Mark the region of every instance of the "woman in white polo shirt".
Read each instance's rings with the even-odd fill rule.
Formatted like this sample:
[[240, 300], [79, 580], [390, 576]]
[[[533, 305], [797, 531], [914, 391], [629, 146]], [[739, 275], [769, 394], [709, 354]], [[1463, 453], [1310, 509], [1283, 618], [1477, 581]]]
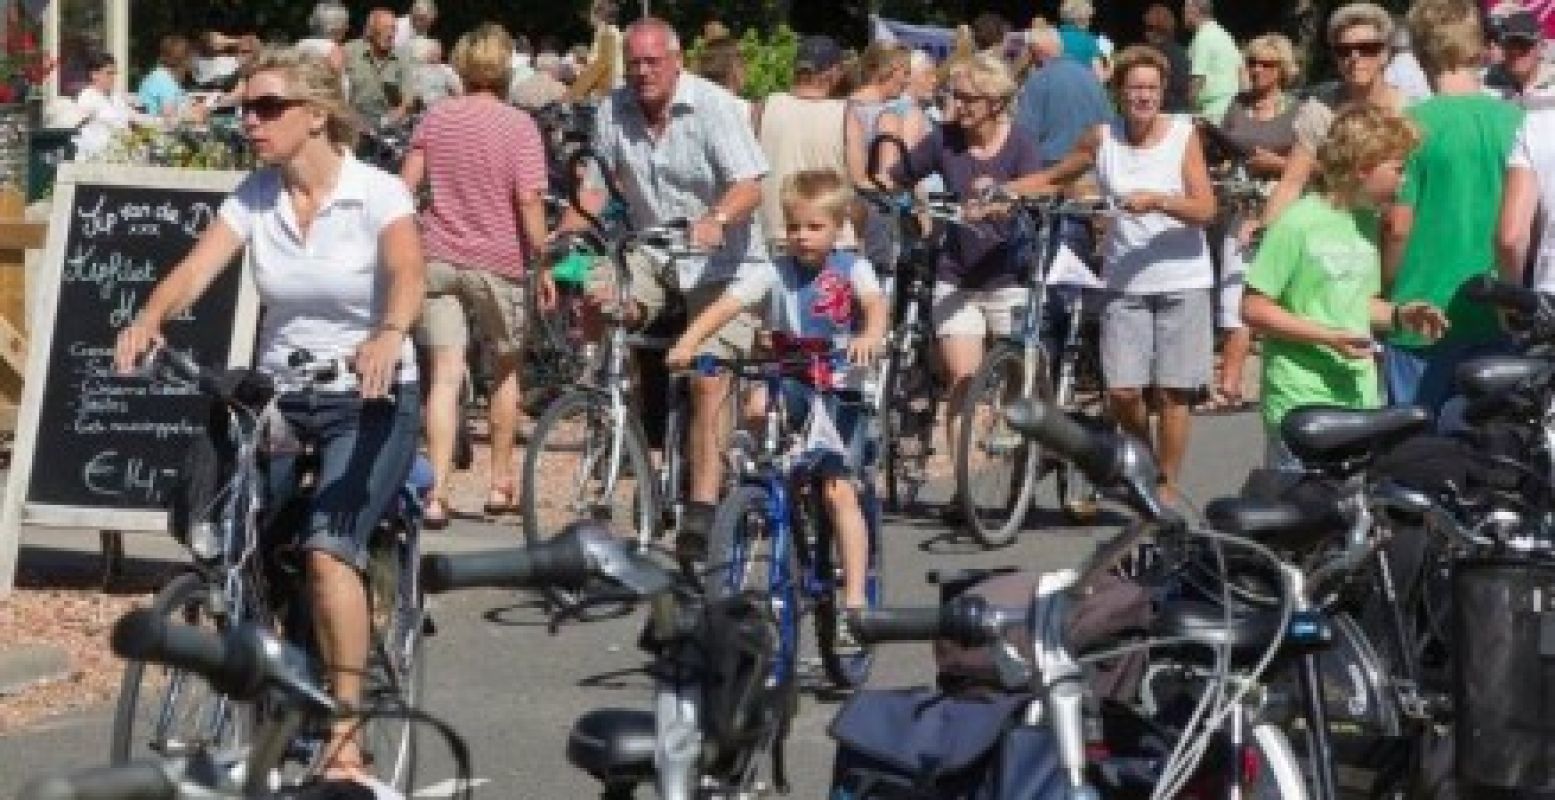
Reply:
[[[418, 441], [420, 409], [414, 353], [406, 333], [421, 308], [425, 273], [411, 196], [398, 178], [357, 161], [350, 155], [356, 132], [336, 75], [321, 61], [290, 50], [266, 53], [257, 60], [242, 96], [242, 124], [264, 166], [243, 181], [185, 259], [159, 284], [134, 322], [120, 333], [117, 349], [118, 368], [128, 370], [161, 339], [161, 324], [189, 306], [246, 245], [265, 312], [260, 337], [259, 368], [283, 376], [290, 355], [304, 349], [318, 359], [343, 358], [353, 365], [350, 373], [331, 385], [284, 388], [278, 407], [299, 436], [314, 443], [319, 459], [314, 499], [299, 541], [304, 552], [316, 633], [334, 695], [355, 707], [370, 638], [367, 602], [362, 577], [367, 537], [407, 475]], [[351, 720], [333, 730], [327, 777], [368, 779]], [[294, 457], [273, 455], [268, 467], [274, 501], [295, 490]]]

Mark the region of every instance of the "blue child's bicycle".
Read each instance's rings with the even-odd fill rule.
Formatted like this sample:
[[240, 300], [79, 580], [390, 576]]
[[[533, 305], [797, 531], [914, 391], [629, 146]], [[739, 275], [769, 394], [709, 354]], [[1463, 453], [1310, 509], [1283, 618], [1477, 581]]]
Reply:
[[[838, 688], [855, 688], [867, 679], [873, 658], [870, 649], [853, 643], [845, 622], [841, 562], [834, 545], [835, 533], [824, 507], [823, 486], [826, 477], [850, 475], [856, 487], [868, 534], [866, 593], [869, 608], [883, 603], [879, 505], [873, 483], [872, 452], [876, 446], [874, 411], [867, 391], [831, 339], [802, 339], [775, 335], [771, 357], [733, 360], [699, 357], [695, 367], [705, 375], [725, 371], [765, 388], [763, 439], [758, 445], [748, 436], [736, 436], [730, 450], [736, 485], [718, 507], [710, 537], [706, 586], [712, 598], [748, 592], [767, 596], [777, 634], [772, 685], [794, 685], [801, 615], [813, 610], [822, 668]], [[859, 441], [826, 447], [817, 432], [833, 419], [845, 420], [862, 413]], [[805, 393], [796, 389], [814, 391], [809, 418], [800, 417]], [[824, 411], [826, 422], [813, 418]]]

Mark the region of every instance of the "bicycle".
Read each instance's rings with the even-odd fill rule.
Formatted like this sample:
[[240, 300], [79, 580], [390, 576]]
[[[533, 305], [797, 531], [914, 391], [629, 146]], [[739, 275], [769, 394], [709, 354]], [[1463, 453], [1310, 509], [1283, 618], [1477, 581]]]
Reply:
[[[284, 509], [264, 508], [261, 450], [276, 432], [270, 425], [279, 383], [298, 389], [335, 381], [348, 368], [337, 359], [316, 360], [306, 352], [293, 353], [289, 374], [272, 377], [244, 369], [210, 374], [182, 354], [163, 347], [150, 359], [151, 373], [158, 380], [195, 385], [212, 403], [209, 426], [216, 448], [209, 463], [190, 462], [209, 470], [212, 492], [193, 507], [185, 497], [172, 516], [174, 535], [190, 552], [191, 565], [157, 593], [150, 608], [160, 617], [225, 632], [247, 625], [280, 630], [304, 653], [316, 653], [310, 625], [300, 604], [287, 605], [286, 598], [305, 597], [300, 566], [265, 544], [286, 533], [308, 498], [300, 496]], [[142, 748], [167, 759], [198, 748], [231, 765], [240, 762], [251, 744], [251, 732], [274, 711], [263, 704], [240, 703], [190, 671], [175, 666], [158, 672], [142, 661], [129, 661], [122, 678], [109, 752], [111, 764], [122, 765]], [[418, 704], [425, 686], [424, 637], [434, 631], [417, 578], [422, 494], [427, 487], [406, 483], [392, 509], [371, 536], [366, 576], [371, 627], [369, 655], [363, 682], [363, 705]], [[368, 721], [361, 730], [362, 748], [385, 783], [403, 792], [412, 785], [416, 761], [416, 741], [412, 726], [381, 718]], [[326, 730], [307, 730], [292, 743], [288, 761], [302, 763], [301, 781], [317, 773]], [[274, 522], [262, 529], [260, 520], [268, 515]], [[186, 467], [184, 481], [195, 477]]]
[[[823, 398], [836, 397], [839, 411], [873, 415], [869, 389], [857, 368], [849, 370], [831, 340], [774, 336], [773, 357], [734, 360], [699, 357], [695, 366], [703, 375], [726, 371], [743, 380], [753, 380], [765, 386], [764, 432], [759, 446], [748, 436], [737, 436], [730, 451], [736, 486], [718, 506], [710, 536], [706, 586], [711, 599], [753, 593], [770, 605], [779, 638], [770, 681], [775, 687], [795, 682], [800, 617], [813, 611], [820, 659], [824, 672], [836, 687], [849, 690], [866, 682], [873, 662], [873, 651], [844, 652], [837, 620], [844, 609], [840, 563], [834, 563], [835, 533], [821, 504], [821, 482], [829, 473], [822, 463], [828, 453], [812, 444], [819, 419], [831, 420]], [[856, 460], [863, 473], [853, 476], [869, 539], [864, 590], [869, 608], [882, 604], [884, 592], [879, 514], [869, 452], [875, 443], [865, 442]], [[783, 394], [785, 381], [800, 381], [815, 391], [807, 431], [791, 431]]]
[[114, 654], [132, 662], [157, 664], [198, 677], [240, 702], [265, 705], [273, 711], [263, 722], [243, 763], [235, 766], [204, 746], [152, 760], [94, 768], [34, 780], [21, 793], [23, 800], [140, 800], [190, 798], [269, 798], [297, 800], [374, 793], [353, 781], [323, 781], [296, 791], [276, 787], [270, 778], [286, 758], [289, 744], [310, 720], [383, 714], [432, 725], [447, 743], [456, 771], [456, 795], [467, 799], [472, 796], [468, 747], [450, 726], [420, 711], [395, 704], [344, 709], [315, 681], [305, 665], [308, 657], [261, 626], [235, 626], [220, 633], [196, 626], [172, 623], [152, 608], [129, 611], [115, 623], [110, 640]]
[[[985, 548], [1008, 546], [1023, 525], [1046, 465], [1041, 453], [1009, 428], [1004, 409], [1018, 400], [1055, 399], [1068, 408], [1078, 407], [1082, 382], [1089, 379], [1099, 386], [1099, 360], [1086, 337], [1083, 292], [1069, 292], [1067, 331], [1060, 348], [1058, 370], [1053, 368], [1052, 346], [1046, 339], [1051, 322], [1047, 306], [1051, 273], [1060, 256], [1062, 224], [1068, 219], [1086, 219], [1117, 214], [1115, 203], [1105, 199], [1074, 200], [1055, 196], [1013, 197], [992, 196], [990, 202], [1010, 202], [1016, 223], [1017, 260], [1029, 266], [1023, 278], [1027, 301], [1017, 313], [1013, 333], [999, 339], [987, 353], [954, 414], [961, 420], [954, 445], [956, 500], [970, 532]], [[1059, 502], [1073, 518], [1087, 521], [1095, 509], [1081, 471], [1059, 464]]]
[[[480, 587], [545, 589], [557, 587], [603, 586], [589, 599], [604, 602], [651, 600], [651, 613], [639, 645], [652, 655], [653, 710], [602, 708], [586, 713], [575, 722], [568, 736], [567, 761], [600, 781], [603, 800], [624, 800], [633, 796], [636, 785], [652, 782], [663, 800], [757, 796], [769, 789], [787, 793], [783, 746], [794, 708], [791, 684], [775, 687], [767, 683], [776, 652], [775, 631], [767, 609], [748, 595], [713, 599], [684, 570], [661, 563], [653, 551], [641, 550], [597, 522], [575, 522], [541, 542], [521, 548], [456, 555], [427, 555], [422, 563], [424, 585], [433, 593]], [[771, 755], [771, 782], [761, 775], [761, 755]]]

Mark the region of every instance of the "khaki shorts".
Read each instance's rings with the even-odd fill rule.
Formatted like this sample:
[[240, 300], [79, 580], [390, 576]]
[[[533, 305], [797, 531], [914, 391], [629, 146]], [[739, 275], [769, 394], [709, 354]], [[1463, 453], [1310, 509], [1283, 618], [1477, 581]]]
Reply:
[[985, 337], [990, 335], [1003, 336], [1013, 332], [1015, 311], [1026, 303], [1027, 289], [1020, 287], [986, 290], [961, 289], [942, 281], [935, 286], [932, 314], [936, 334], [943, 337], [952, 336]]
[[460, 268], [446, 262], [428, 261], [426, 273], [427, 292], [419, 325], [426, 344], [432, 347], [464, 348], [468, 345], [470, 334], [467, 320], [471, 315], [481, 341], [490, 345], [496, 357], [517, 356], [522, 346], [526, 303], [525, 288], [522, 283], [480, 268]]
[[[719, 299], [728, 287], [730, 281], [717, 281], [700, 284], [685, 292], [677, 288], [672, 268], [661, 268], [649, 258], [638, 252], [628, 253], [627, 260], [631, 281], [629, 295], [643, 307], [645, 323], [650, 325], [672, 307], [671, 299], [682, 294], [688, 319], [692, 319]], [[723, 358], [740, 358], [750, 355], [759, 325], [756, 316], [748, 311], [738, 315], [702, 344], [698, 353]]]

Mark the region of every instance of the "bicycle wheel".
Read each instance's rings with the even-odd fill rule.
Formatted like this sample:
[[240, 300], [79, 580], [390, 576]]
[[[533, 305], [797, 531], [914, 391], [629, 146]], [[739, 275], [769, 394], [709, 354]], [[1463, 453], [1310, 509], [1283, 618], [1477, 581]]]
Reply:
[[774, 553], [774, 540], [770, 517], [772, 496], [764, 486], [744, 484], [734, 488], [717, 507], [708, 544], [708, 561], [704, 575], [704, 587], [707, 596], [715, 599], [729, 597], [745, 592], [767, 594], [779, 590], [769, 584], [770, 571], [776, 558], [786, 558], [790, 582], [789, 590], [793, 590], [797, 577], [797, 558], [792, 542], [784, 553]]
[[[1022, 526], [1039, 478], [1039, 448], [1027, 442], [1004, 419], [1007, 406], [1022, 398], [1027, 370], [1021, 350], [1006, 343], [997, 344], [986, 356], [961, 403], [955, 460], [956, 490], [968, 528], [984, 547], [993, 548], [1010, 544]], [[1032, 396], [1046, 398], [1052, 395], [1045, 359], [1038, 358], [1031, 376]]]
[[[123, 765], [137, 759], [174, 757], [204, 750], [215, 755], [219, 764], [235, 765], [241, 762], [252, 739], [254, 717], [252, 707], [223, 696], [198, 675], [189, 671], [129, 660], [125, 667], [112, 727], [109, 757], [111, 765]], [[177, 623], [224, 630], [228, 621], [213, 611], [212, 585], [196, 573], [186, 572], [174, 578], [153, 599], [151, 609]]]
[[416, 769], [418, 723], [397, 712], [418, 708], [423, 702], [426, 670], [423, 655], [425, 615], [424, 594], [406, 562], [407, 545], [400, 537], [409, 534], [385, 527], [377, 532], [370, 547], [368, 577], [372, 631], [366, 675], [363, 682], [361, 706], [368, 713], [359, 733], [364, 756], [378, 779], [406, 797], [413, 788]]
[[[558, 397], [537, 423], [525, 456], [520, 503], [525, 539], [531, 543], [544, 541], [570, 523], [584, 518], [605, 522], [619, 534], [645, 545], [658, 535], [659, 514], [652, 467], [644, 435], [635, 417], [627, 413], [627, 423], [617, 433], [606, 396], [590, 391], [573, 391]], [[554, 603], [569, 605], [578, 602], [580, 592], [555, 587], [545, 593]]]
[[881, 440], [884, 445], [882, 465], [886, 494], [886, 508], [895, 513], [915, 506], [920, 490], [929, 481], [928, 463], [933, 451], [933, 432], [937, 403], [936, 389], [932, 371], [914, 333], [903, 329], [892, 340], [902, 343], [894, 353], [886, 376], [880, 413]]
[[[866, 644], [856, 650], [844, 651], [839, 648], [838, 612], [843, 606], [843, 576], [840, 564], [834, 553], [835, 539], [832, 528], [821, 515], [819, 504], [812, 502], [806, 519], [813, 547], [810, 551], [815, 559], [814, 574], [818, 577], [823, 590], [817, 600], [814, 616], [818, 649], [823, 670], [834, 685], [841, 689], [854, 689], [867, 682], [874, 660], [874, 648]], [[880, 547], [878, 504], [871, 487], [866, 484], [860, 491], [859, 502], [865, 516], [869, 540], [869, 551], [865, 588], [868, 608], [878, 608], [884, 604], [884, 583]]]
[[1304, 779], [1304, 772], [1284, 731], [1274, 725], [1263, 724], [1252, 727], [1250, 739], [1244, 744], [1244, 784], [1241, 796], [1249, 800], [1305, 800], [1309, 796]]

